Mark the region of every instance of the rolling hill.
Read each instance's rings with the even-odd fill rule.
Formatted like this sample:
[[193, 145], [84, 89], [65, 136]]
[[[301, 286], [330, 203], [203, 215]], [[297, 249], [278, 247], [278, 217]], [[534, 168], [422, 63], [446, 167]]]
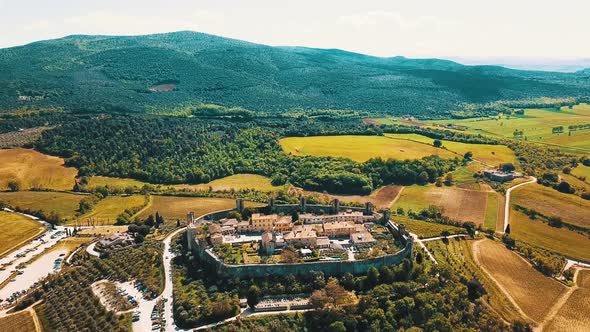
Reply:
[[280, 112], [296, 109], [354, 109], [394, 115], [410, 114], [415, 115], [442, 116], [457, 108], [460, 103], [482, 103], [499, 100], [590, 95], [590, 75], [586, 71], [570, 74], [512, 70], [493, 66], [464, 66], [448, 60], [428, 59], [410, 59], [402, 57], [381, 58], [332, 49], [316, 49], [301, 47], [272, 47], [200, 33], [184, 31], [180, 32], [140, 36], [96, 36], [76, 35], [0, 50], [0, 110], [9, 111], [23, 106], [62, 107], [76, 111], [123, 112], [163, 112], [206, 103], [266, 112]]

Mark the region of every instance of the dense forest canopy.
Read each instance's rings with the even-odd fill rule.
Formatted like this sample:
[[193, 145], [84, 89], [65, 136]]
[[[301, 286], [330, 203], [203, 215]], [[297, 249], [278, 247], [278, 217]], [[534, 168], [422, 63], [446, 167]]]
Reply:
[[[284, 153], [277, 140], [282, 136], [295, 134], [300, 136], [346, 134], [379, 135], [381, 129], [354, 119], [337, 121], [300, 118], [277, 117], [237, 120], [185, 117], [132, 115], [115, 114], [106, 116], [80, 115], [69, 114], [64, 121], [51, 122], [56, 128], [45, 132], [34, 146], [40, 151], [66, 158], [66, 165], [77, 167], [80, 175], [104, 175], [118, 177], [130, 177], [153, 183], [205, 183], [218, 178], [240, 173], [252, 173], [271, 177], [273, 184], [280, 185], [287, 182], [306, 189], [336, 193], [368, 193], [379, 186], [389, 184], [410, 184], [431, 182], [457, 165], [458, 160], [444, 160], [434, 156], [416, 160], [406, 161], [374, 159], [361, 163], [345, 158], [317, 157], [310, 156], [296, 157]], [[405, 132], [418, 129], [391, 126], [384, 128], [391, 132]], [[54, 120], [52, 113], [33, 117], [39, 122]], [[458, 134], [457, 137], [443, 137], [459, 140], [487, 140]], [[424, 134], [439, 137], [444, 131], [424, 130]]]
[[382, 58], [336, 50], [315, 49], [299, 47], [273, 47], [193, 32], [178, 32], [163, 34], [128, 37], [98, 36], [73, 36], [0, 50], [0, 110], [4, 111], [33, 106], [45, 107], [55, 106], [77, 111], [86, 110], [112, 112], [165, 112], [198, 103], [210, 103], [268, 113], [321, 109], [359, 110], [382, 114], [439, 117], [448, 116], [463, 105], [482, 104], [502, 100], [522, 100], [540, 97], [582, 97], [590, 95], [590, 75], [584, 71], [570, 74], [511, 70], [492, 66], [465, 66], [449, 61], [433, 59]]

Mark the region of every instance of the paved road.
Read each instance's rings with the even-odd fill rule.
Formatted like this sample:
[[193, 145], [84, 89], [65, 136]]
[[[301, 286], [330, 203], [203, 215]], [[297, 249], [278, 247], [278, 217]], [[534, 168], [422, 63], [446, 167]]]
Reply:
[[124, 288], [123, 284], [121, 287], [126, 289], [128, 293], [134, 295], [134, 296], [138, 302], [138, 307], [137, 309], [140, 313], [140, 317], [139, 321], [133, 323], [132, 327], [134, 331], [150, 331], [152, 327], [151, 314], [153, 308], [159, 299], [164, 299], [168, 300], [164, 304], [165, 331], [190, 331], [193, 329], [187, 330], [183, 330], [175, 326], [173, 319], [172, 303], [173, 301], [173, 286], [171, 266], [174, 255], [170, 250], [171, 241], [173, 237], [184, 230], [186, 228], [183, 227], [169, 234], [163, 241], [164, 246], [163, 255], [163, 259], [165, 278], [165, 283], [163, 292], [159, 296], [152, 300], [148, 301], [143, 299], [141, 295], [136, 291], [131, 283], [126, 284]]
[[525, 185], [537, 182], [537, 178], [531, 176], [531, 180], [528, 181], [514, 186], [510, 188], [506, 191], [505, 207], [505, 211], [504, 224], [503, 231], [499, 233], [504, 233], [506, 230], [509, 224], [510, 206], [510, 198], [512, 190], [513, 190]]
[[96, 257], [100, 257], [100, 253], [95, 250], [95, 245], [96, 247], [97, 242], [93, 242], [93, 243], [89, 245], [86, 249], [86, 252], [91, 255]]

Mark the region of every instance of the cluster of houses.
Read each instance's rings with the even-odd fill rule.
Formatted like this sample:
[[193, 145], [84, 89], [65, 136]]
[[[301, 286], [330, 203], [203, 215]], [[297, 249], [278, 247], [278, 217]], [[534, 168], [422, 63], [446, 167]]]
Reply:
[[258, 213], [252, 215], [249, 221], [240, 221], [233, 219], [222, 219], [217, 223], [209, 224], [208, 231], [210, 243], [215, 247], [227, 243], [234, 244], [257, 241], [261, 243], [262, 251], [269, 255], [273, 254], [275, 250], [287, 246], [321, 249], [330, 248], [331, 244], [330, 238], [346, 238], [355, 246], [367, 246], [376, 242], [365, 222], [374, 220], [372, 216], [366, 216], [361, 212], [348, 210], [340, 213], [329, 215], [317, 215], [308, 213], [299, 215], [299, 221], [294, 223], [291, 216], [282, 216], [275, 214], [266, 215]]

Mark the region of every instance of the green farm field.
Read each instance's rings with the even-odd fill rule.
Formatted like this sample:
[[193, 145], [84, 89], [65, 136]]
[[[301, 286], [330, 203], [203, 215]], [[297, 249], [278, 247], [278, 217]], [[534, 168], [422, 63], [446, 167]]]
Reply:
[[[590, 105], [586, 104], [579, 104], [570, 109], [566, 106], [559, 109], [526, 109], [524, 116], [503, 116], [491, 118], [482, 118], [458, 120], [453, 120], [452, 124], [467, 127], [469, 132], [512, 138], [515, 130], [522, 130], [527, 140], [565, 147], [568, 151], [580, 153], [584, 154], [590, 152], [590, 130], [579, 130], [569, 133], [567, 128], [569, 125], [590, 124]], [[564, 133], [556, 134], [552, 134], [552, 127], [564, 126]], [[444, 124], [449, 123], [449, 120], [437, 120], [433, 123]]]
[[19, 246], [19, 245], [41, 233], [44, 227], [39, 223], [19, 214], [15, 213], [0, 211], [0, 257], [10, 250]]
[[0, 192], [0, 200], [6, 202], [9, 206], [32, 210], [41, 210], [47, 213], [53, 212], [58, 214], [65, 221], [76, 219], [80, 200], [86, 196], [67, 193], [55, 192], [42, 192], [22, 191], [20, 192]]
[[446, 141], [442, 141], [444, 148], [437, 148], [432, 145], [433, 139], [417, 134], [385, 134], [385, 136], [354, 136], [350, 135], [338, 136], [290, 137], [281, 139], [280, 144], [285, 152], [295, 155], [304, 155], [346, 157], [361, 162], [375, 157], [398, 159], [417, 159], [432, 155], [437, 155], [443, 158], [462, 158], [465, 153], [469, 151], [474, 154], [474, 158], [488, 164], [496, 165], [502, 162], [516, 162], [515, 154], [508, 147], [500, 145], [470, 144]]

